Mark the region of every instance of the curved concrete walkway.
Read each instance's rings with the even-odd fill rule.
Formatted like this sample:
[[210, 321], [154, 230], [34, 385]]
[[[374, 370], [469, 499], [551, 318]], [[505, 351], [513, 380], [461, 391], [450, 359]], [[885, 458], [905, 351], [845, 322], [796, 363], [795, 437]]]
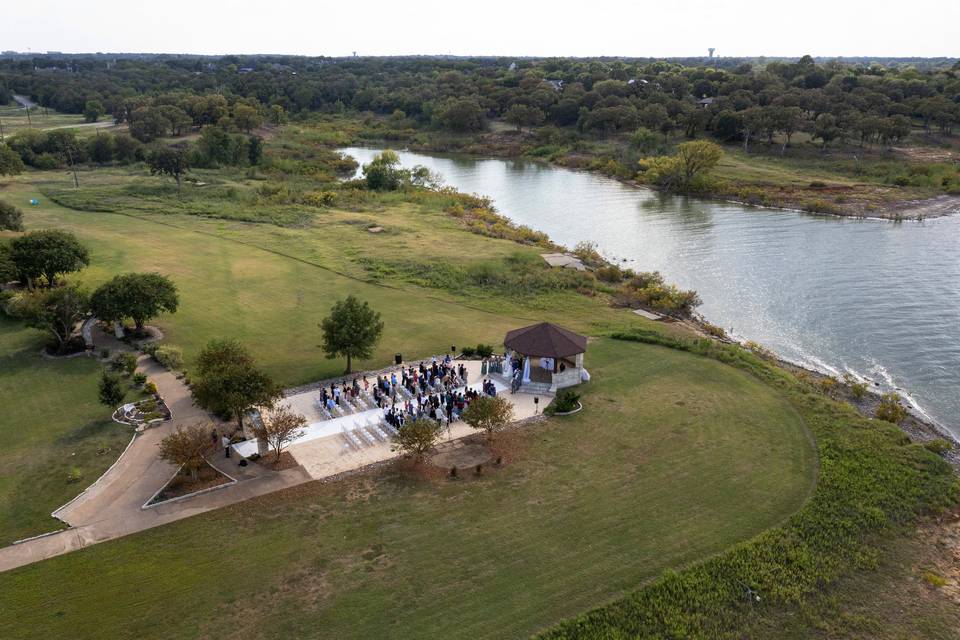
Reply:
[[157, 452], [157, 444], [178, 426], [215, 421], [202, 409], [194, 405], [188, 387], [150, 357], [141, 357], [138, 368], [153, 381], [172, 412], [173, 419], [138, 434], [113, 466], [98, 480], [73, 500], [52, 514], [70, 525], [69, 529], [0, 549], [0, 571], [4, 571], [125, 535], [309, 481], [311, 477], [300, 468], [275, 473], [256, 464], [240, 467], [237, 459], [217, 457], [211, 461], [218, 469], [237, 480], [236, 484], [188, 499], [147, 509], [141, 507], [174, 475], [175, 467], [160, 459]]

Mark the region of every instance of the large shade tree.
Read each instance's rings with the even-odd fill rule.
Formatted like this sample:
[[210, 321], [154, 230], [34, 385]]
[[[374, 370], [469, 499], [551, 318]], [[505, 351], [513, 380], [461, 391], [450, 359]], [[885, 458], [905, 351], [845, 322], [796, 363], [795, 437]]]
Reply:
[[192, 376], [191, 385], [194, 399], [198, 405], [220, 415], [234, 417], [239, 428], [243, 430], [243, 415], [249, 408], [257, 406], [269, 407], [281, 396], [280, 389], [269, 376], [258, 368], [251, 354], [237, 340], [212, 340], [201, 352], [197, 360], [196, 373]]
[[357, 358], [369, 358], [382, 333], [384, 326], [380, 314], [372, 309], [366, 301], [361, 301], [352, 294], [336, 302], [329, 316], [320, 323], [323, 334], [323, 348], [328, 359], [347, 357], [346, 373], [352, 372], [352, 359]]
[[130, 273], [116, 276], [96, 289], [91, 299], [91, 307], [95, 315], [102, 320], [110, 322], [121, 322], [129, 317], [134, 321], [136, 332], [142, 333], [145, 322], [163, 313], [175, 313], [178, 307], [179, 299], [176, 286], [169, 278], [157, 273]]
[[89, 252], [72, 233], [59, 230], [43, 230], [28, 233], [13, 240], [11, 244], [11, 258], [16, 266], [21, 279], [32, 287], [37, 279], [43, 277], [50, 286], [55, 285], [59, 276], [63, 274], [78, 271], [89, 264]]

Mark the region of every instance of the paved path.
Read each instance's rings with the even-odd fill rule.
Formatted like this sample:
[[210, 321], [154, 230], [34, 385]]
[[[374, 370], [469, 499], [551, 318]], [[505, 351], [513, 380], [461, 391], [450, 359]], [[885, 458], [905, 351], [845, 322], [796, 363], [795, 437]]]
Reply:
[[[142, 508], [173, 476], [175, 468], [158, 457], [157, 444], [178, 426], [204, 422], [216, 422], [204, 410], [194, 405], [188, 387], [150, 357], [141, 356], [137, 366], [157, 387], [172, 413], [173, 419], [138, 434], [117, 461], [102, 477], [73, 500], [52, 514], [71, 526], [66, 530], [0, 549], [0, 572], [8, 570], [194, 515], [394, 457], [388, 442], [357, 452], [346, 451], [339, 437], [330, 437], [290, 447], [290, 451], [300, 466], [279, 472], [273, 471], [254, 463], [241, 468], [238, 458], [225, 459], [220, 452], [209, 462], [238, 482], [210, 492], [156, 507]], [[507, 395], [515, 405], [517, 419], [529, 417], [538, 409], [528, 394]], [[114, 352], [127, 348], [124, 344], [94, 328], [94, 338], [97, 348], [108, 347]], [[448, 437], [456, 439], [475, 432], [463, 423], [456, 423]], [[468, 362], [471, 380], [479, 380], [479, 363]]]
[[115, 538], [272, 492], [311, 480], [310, 476], [300, 468], [274, 472], [254, 464], [240, 467], [236, 458], [228, 460], [218, 456], [211, 461], [217, 468], [237, 480], [236, 484], [188, 499], [147, 509], [141, 508], [174, 474], [176, 468], [157, 457], [157, 444], [179, 425], [213, 421], [206, 412], [193, 404], [188, 387], [150, 358], [141, 356], [138, 368], [153, 381], [172, 412], [174, 419], [139, 433], [118, 460], [101, 478], [73, 500], [53, 514], [70, 525], [70, 529], [0, 549], [0, 572]]

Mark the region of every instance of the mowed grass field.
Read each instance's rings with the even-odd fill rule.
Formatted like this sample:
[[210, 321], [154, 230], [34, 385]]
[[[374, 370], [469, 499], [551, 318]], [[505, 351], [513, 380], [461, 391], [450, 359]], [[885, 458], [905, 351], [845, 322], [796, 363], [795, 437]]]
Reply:
[[0, 544], [8, 544], [15, 540], [59, 528], [63, 525], [50, 517], [51, 511], [68, 501], [90, 484], [116, 459], [131, 437], [131, 431], [111, 421], [108, 409], [97, 402], [98, 363], [86, 358], [51, 361], [39, 356], [43, 344], [39, 333], [0, 316], [0, 463]]
[[584, 390], [584, 412], [500, 435], [508, 463], [477, 478], [429, 480], [389, 468], [329, 484], [315, 483], [168, 525], [0, 575], [0, 610], [5, 620], [4, 638], [150, 638], [189, 637], [232, 638], [410, 638], [419, 637], [486, 638], [522, 637], [593, 606], [602, 604], [664, 571], [701, 559], [776, 524], [800, 507], [813, 485], [816, 463], [805, 426], [784, 397], [747, 374], [711, 360], [667, 348], [601, 339], [592, 341], [586, 359], [595, 379]]

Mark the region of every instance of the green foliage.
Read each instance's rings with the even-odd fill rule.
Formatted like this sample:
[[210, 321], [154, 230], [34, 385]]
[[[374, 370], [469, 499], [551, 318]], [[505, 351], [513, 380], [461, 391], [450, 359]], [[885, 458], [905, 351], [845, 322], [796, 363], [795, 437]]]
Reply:
[[172, 371], [181, 369], [183, 365], [183, 359], [182, 350], [178, 347], [173, 345], [165, 344], [157, 347], [153, 353], [153, 357], [165, 368]]
[[437, 120], [442, 126], [456, 132], [472, 132], [481, 130], [484, 125], [483, 119], [484, 111], [476, 99], [472, 98], [450, 98], [440, 107], [436, 114]]
[[393, 151], [388, 149], [380, 153], [369, 163], [364, 165], [363, 169], [367, 187], [372, 190], [381, 191], [390, 191], [400, 189], [409, 178], [409, 172], [401, 168], [398, 155]]
[[133, 353], [124, 351], [116, 354], [111, 363], [112, 369], [125, 373], [127, 375], [133, 374], [137, 365], [137, 356]]
[[902, 403], [902, 398], [896, 392], [888, 392], [883, 395], [876, 409], [875, 414], [876, 418], [882, 420], [895, 424], [899, 424], [907, 417], [908, 413], [907, 409]]
[[923, 443], [924, 448], [938, 455], [942, 455], [954, 449], [954, 444], [944, 438], [940, 438], [932, 440]]
[[503, 115], [504, 120], [516, 126], [518, 131], [521, 131], [523, 127], [532, 127], [537, 126], [543, 123], [545, 119], [545, 115], [543, 111], [537, 107], [524, 104], [514, 104], [505, 111]]
[[0, 200], [0, 231], [6, 230], [13, 231], [23, 231], [23, 212], [17, 207], [5, 201]]
[[352, 294], [335, 303], [329, 315], [320, 324], [323, 334], [322, 346], [328, 359], [347, 357], [346, 374], [351, 372], [353, 358], [369, 358], [383, 331], [384, 325], [379, 312], [374, 311], [366, 300], [362, 302]]
[[114, 408], [120, 405], [124, 398], [125, 394], [121, 386], [120, 378], [116, 374], [112, 374], [106, 370], [103, 370], [98, 385], [98, 396], [100, 403], [109, 407]]
[[51, 287], [55, 285], [59, 275], [78, 271], [89, 264], [89, 252], [71, 232], [56, 230], [43, 230], [30, 232], [11, 241], [11, 257], [22, 280], [32, 282], [43, 276]]
[[0, 143], [0, 176], [11, 175], [17, 175], [23, 172], [24, 166], [23, 162], [20, 156], [16, 151], [5, 144]]
[[179, 298], [176, 286], [168, 277], [155, 273], [130, 273], [116, 276], [99, 287], [93, 294], [91, 301], [91, 307], [95, 315], [102, 320], [110, 322], [121, 322], [127, 318], [133, 318], [137, 332], [143, 331], [144, 323], [162, 313], [175, 313], [179, 305]]
[[632, 277], [620, 287], [615, 296], [615, 304], [632, 308], [647, 307], [666, 314], [687, 317], [702, 303], [696, 292], [691, 290], [681, 290], [674, 285], [665, 283], [662, 275], [658, 272], [641, 272]]
[[195, 403], [219, 415], [235, 417], [239, 428], [243, 429], [243, 414], [247, 409], [257, 406], [270, 406], [280, 395], [280, 389], [267, 374], [258, 369], [251, 355], [237, 340], [211, 340], [198, 356], [196, 372], [191, 378], [191, 389]]
[[182, 177], [189, 171], [190, 165], [189, 157], [187, 148], [182, 145], [171, 147], [163, 145], [158, 145], [151, 149], [146, 157], [146, 162], [152, 175], [166, 175], [172, 177], [177, 182], [178, 191], [180, 190]]
[[719, 162], [723, 155], [721, 147], [715, 143], [703, 139], [679, 144], [674, 155], [649, 158], [640, 161], [639, 166], [643, 180], [669, 190], [680, 192], [693, 192], [705, 189], [707, 176]]
[[84, 109], [84, 120], [89, 123], [97, 122], [105, 113], [105, 109], [101, 101], [95, 99], [86, 101]]
[[146, 384], [147, 380], [147, 375], [142, 372], [135, 372], [132, 377], [132, 382], [136, 385], [142, 386]]
[[[63, 354], [74, 345], [74, 327], [82, 320], [89, 306], [89, 297], [85, 291], [73, 285], [69, 285], [48, 289], [43, 289], [30, 292], [24, 292], [9, 301], [6, 306], [7, 313], [24, 321], [26, 325], [44, 332], [50, 339], [50, 348], [58, 354]], [[77, 338], [81, 344], [83, 339]]]
[[474, 353], [479, 357], [483, 358], [487, 358], [491, 357], [494, 353], [494, 347], [488, 344], [478, 343], [474, 349]]
[[558, 391], [553, 400], [545, 411], [550, 414], [557, 413], [568, 413], [577, 409], [580, 404], [580, 394], [571, 388], [565, 388]]

